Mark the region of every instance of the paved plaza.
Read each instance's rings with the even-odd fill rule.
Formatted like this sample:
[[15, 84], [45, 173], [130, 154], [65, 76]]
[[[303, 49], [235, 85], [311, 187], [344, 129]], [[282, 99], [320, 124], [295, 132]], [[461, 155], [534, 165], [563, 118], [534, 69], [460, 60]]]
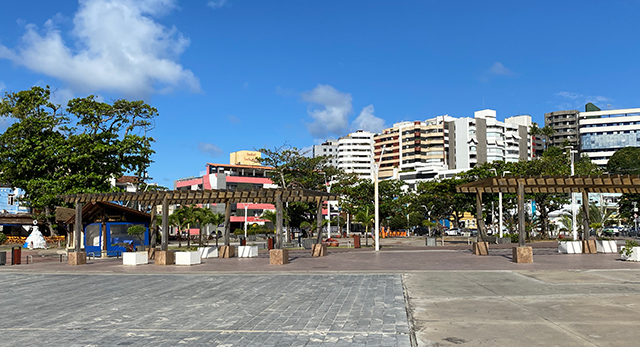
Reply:
[[307, 251], [291, 251], [289, 264], [281, 266], [269, 265], [268, 255], [262, 252], [258, 258], [204, 259], [202, 264], [188, 267], [147, 265], [132, 267], [123, 266], [121, 259], [91, 259], [86, 266], [70, 266], [51, 258], [34, 256], [32, 265], [0, 266], [1, 346], [30, 345], [63, 346], [173, 346], [177, 345], [248, 346], [637, 346], [640, 339], [640, 263], [620, 261], [620, 254], [558, 254], [552, 243], [534, 243], [534, 264], [516, 264], [511, 261], [511, 251], [508, 245], [491, 245], [490, 256], [474, 256], [466, 245], [454, 244], [443, 247], [427, 248], [401, 241], [390, 240], [379, 253], [369, 249], [330, 249], [326, 257], [312, 258]]
[[1, 345], [12, 346], [114, 346], [118, 345], [143, 346], [211, 345], [218, 346], [411, 346], [401, 275], [279, 275], [275, 276], [255, 275], [72, 275], [0, 273], [0, 303], [5, 317], [0, 321]]

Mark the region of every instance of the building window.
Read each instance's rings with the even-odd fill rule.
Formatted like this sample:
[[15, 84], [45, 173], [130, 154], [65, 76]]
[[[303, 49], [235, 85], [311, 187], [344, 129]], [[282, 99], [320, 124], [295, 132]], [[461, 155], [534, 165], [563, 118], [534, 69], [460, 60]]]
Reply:
[[8, 205], [15, 205], [16, 203], [15, 195], [11, 194], [9, 195], [8, 196]]

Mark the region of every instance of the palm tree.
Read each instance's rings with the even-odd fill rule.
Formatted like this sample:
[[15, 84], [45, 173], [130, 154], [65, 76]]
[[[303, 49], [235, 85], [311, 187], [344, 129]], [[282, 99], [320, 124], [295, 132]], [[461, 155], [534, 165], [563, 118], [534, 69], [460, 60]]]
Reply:
[[[612, 218], [611, 218], [615, 211], [604, 206], [598, 206], [593, 202], [589, 202], [589, 223], [590, 227], [596, 229], [597, 236], [600, 236], [604, 226], [613, 222]], [[584, 214], [582, 209], [579, 214], [580, 219], [584, 220]]]
[[[273, 210], [264, 210], [260, 218], [268, 220], [274, 225], [274, 228], [276, 228], [277, 218], [277, 212]], [[283, 210], [283, 224], [285, 224], [290, 221], [290, 219], [287, 214], [286, 210]]]
[[375, 216], [369, 213], [368, 207], [365, 211], [359, 211], [355, 216], [355, 221], [365, 226], [365, 240], [367, 247], [368, 245], [368, 238], [367, 236], [369, 227], [373, 225]]
[[[214, 223], [214, 217], [217, 219], [216, 214], [208, 208], [195, 208], [194, 211], [194, 219], [199, 225], [199, 245], [202, 246], [202, 228]], [[220, 216], [224, 219], [224, 215], [218, 214]], [[215, 225], [217, 226], [219, 223]]]
[[210, 224], [215, 226], [214, 228], [216, 243], [216, 247], [218, 247], [218, 234], [217, 227], [221, 224], [225, 223], [225, 215], [218, 213], [212, 213], [208, 222], [206, 225]]
[[[188, 229], [189, 225], [194, 222], [194, 211], [193, 207], [189, 206], [179, 206], [169, 217], [170, 225], [174, 226], [178, 228], [178, 235], [179, 247], [181, 247], [181, 235], [182, 231]], [[190, 246], [189, 237], [188, 240], [188, 247]]]
[[546, 138], [545, 141], [545, 150], [547, 149], [552, 137], [555, 133], [555, 131], [552, 126], [547, 125], [540, 129], [541, 136], [542, 135]]

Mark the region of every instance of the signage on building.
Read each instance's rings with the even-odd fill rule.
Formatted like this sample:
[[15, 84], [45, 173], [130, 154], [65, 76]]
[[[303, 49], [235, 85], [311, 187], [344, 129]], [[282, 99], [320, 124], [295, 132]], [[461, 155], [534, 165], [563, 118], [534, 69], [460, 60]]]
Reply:
[[245, 150], [241, 151], [235, 152], [230, 153], [230, 164], [237, 165], [260, 165], [259, 161], [255, 158], [261, 158], [261, 153], [256, 151], [250, 151]]

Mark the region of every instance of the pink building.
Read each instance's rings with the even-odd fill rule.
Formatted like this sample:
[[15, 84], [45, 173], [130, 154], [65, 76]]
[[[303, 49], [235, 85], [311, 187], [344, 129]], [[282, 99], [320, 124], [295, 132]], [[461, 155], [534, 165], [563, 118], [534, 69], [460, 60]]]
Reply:
[[[275, 188], [277, 187], [268, 176], [268, 172], [273, 168], [255, 165], [239, 165], [206, 163], [206, 169], [202, 175], [197, 177], [190, 177], [179, 179], [174, 182], [174, 190], [181, 190], [227, 189], [228, 190], [270, 188]], [[259, 224], [263, 224], [268, 221], [259, 218], [264, 210], [275, 210], [275, 206], [271, 204], [250, 204], [238, 203], [231, 205], [231, 232], [237, 228], [243, 228], [245, 220], [245, 210], [247, 213], [247, 223], [251, 224], [255, 223]], [[216, 213], [220, 213], [224, 214], [225, 210], [224, 204], [211, 204], [210, 207]], [[197, 233], [197, 230], [192, 230], [191, 233]]]

